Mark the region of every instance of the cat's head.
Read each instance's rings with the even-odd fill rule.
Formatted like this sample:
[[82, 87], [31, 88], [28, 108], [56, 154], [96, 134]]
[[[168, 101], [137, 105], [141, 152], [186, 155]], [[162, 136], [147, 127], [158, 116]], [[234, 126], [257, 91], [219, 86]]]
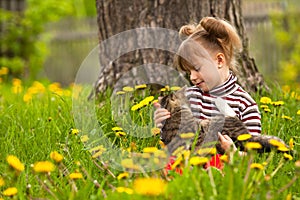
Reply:
[[190, 105], [187, 98], [186, 97], [185, 92], [187, 87], [185, 86], [179, 90], [175, 92], [171, 92], [171, 93], [165, 96], [162, 99], [161, 98], [159, 104], [160, 102], [161, 107], [166, 109], [170, 112], [174, 111], [176, 109], [184, 107], [190, 107]]

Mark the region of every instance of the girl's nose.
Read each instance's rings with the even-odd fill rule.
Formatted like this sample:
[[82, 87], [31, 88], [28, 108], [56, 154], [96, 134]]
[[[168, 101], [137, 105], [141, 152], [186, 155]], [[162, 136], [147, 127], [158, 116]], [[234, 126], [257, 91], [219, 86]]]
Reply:
[[197, 80], [197, 72], [195, 70], [191, 70], [190, 73], [190, 80], [193, 81]]

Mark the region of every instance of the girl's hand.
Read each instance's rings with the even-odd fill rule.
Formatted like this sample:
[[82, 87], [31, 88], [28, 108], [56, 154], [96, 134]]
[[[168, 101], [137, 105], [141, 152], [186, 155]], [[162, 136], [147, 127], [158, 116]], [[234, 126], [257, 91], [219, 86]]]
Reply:
[[222, 135], [219, 131], [218, 134], [221, 147], [226, 151], [224, 152], [228, 152], [232, 150], [235, 152], [237, 149], [232, 140], [228, 135]]
[[162, 128], [163, 124], [162, 126], [162, 121], [163, 121], [169, 118], [170, 116], [170, 112], [166, 109], [160, 107], [162, 106], [158, 103], [156, 102], [155, 101], [154, 106], [156, 109], [156, 111], [154, 113], [154, 119], [156, 126], [156, 127], [161, 128]]

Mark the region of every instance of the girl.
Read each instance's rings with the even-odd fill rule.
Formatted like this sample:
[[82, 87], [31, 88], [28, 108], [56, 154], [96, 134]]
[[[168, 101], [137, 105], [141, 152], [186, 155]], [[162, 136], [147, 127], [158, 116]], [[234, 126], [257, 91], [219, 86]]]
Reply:
[[[190, 80], [194, 86], [188, 88], [186, 94], [189, 100], [194, 117], [200, 120], [209, 119], [220, 112], [214, 104], [214, 100], [218, 97], [224, 99], [235, 112], [237, 117], [245, 124], [250, 134], [261, 134], [261, 128], [260, 114], [256, 103], [247, 92], [236, 83], [237, 79], [234, 74], [235, 70], [235, 55], [241, 48], [241, 41], [234, 27], [227, 22], [221, 19], [210, 17], [204, 17], [198, 25], [186, 25], [181, 28], [179, 32], [185, 39], [180, 46], [177, 54], [175, 58], [177, 68], [182, 71], [188, 73]], [[160, 104], [155, 103], [156, 110], [154, 114], [154, 119], [157, 127], [162, 127], [161, 122], [170, 117], [170, 113], [166, 109], [160, 108]], [[235, 148], [232, 141], [229, 136], [219, 134], [219, 140], [222, 147], [225, 151], [230, 150], [232, 145]]]

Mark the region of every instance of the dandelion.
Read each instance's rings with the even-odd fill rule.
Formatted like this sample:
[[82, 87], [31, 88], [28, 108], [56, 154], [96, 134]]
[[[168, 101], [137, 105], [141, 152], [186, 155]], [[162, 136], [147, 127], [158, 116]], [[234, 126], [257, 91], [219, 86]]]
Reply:
[[72, 135], [76, 135], [81, 131], [78, 129], [71, 129], [71, 133]]
[[250, 166], [251, 169], [255, 169], [262, 170], [264, 169], [264, 166], [262, 164], [258, 163], [252, 163]]
[[276, 149], [279, 151], [284, 152], [286, 152], [290, 150], [285, 146], [280, 146]]
[[126, 134], [126, 133], [122, 131], [119, 131], [114, 134], [118, 137], [125, 136]]
[[8, 155], [6, 159], [9, 165], [13, 168], [19, 172], [24, 171], [24, 167], [25, 168], [23, 164], [21, 162], [17, 157], [13, 155]]
[[38, 173], [46, 173], [54, 171], [55, 167], [53, 163], [48, 161], [39, 161], [41, 162], [36, 162], [33, 166], [33, 170]]
[[123, 178], [128, 178], [129, 177], [129, 173], [127, 172], [126, 172], [119, 174], [117, 177], [118, 180], [125, 179]]
[[161, 131], [160, 128], [155, 127], [151, 129], [152, 136], [153, 135], [155, 136], [161, 133], [159, 132]]
[[267, 108], [263, 110], [265, 111], [263, 112], [269, 113], [272, 111], [268, 108]]
[[274, 101], [276, 102], [271, 102], [271, 104], [275, 106], [279, 106], [284, 105], [284, 101]]
[[180, 134], [180, 138], [185, 139], [189, 139], [194, 138], [195, 134], [191, 132], [187, 133], [182, 133]]
[[142, 84], [140, 85], [136, 85], [135, 87], [136, 91], [138, 89], [143, 89], [147, 87], [147, 85], [146, 84]]
[[20, 79], [14, 78], [12, 82], [13, 82], [13, 85], [12, 90], [14, 94], [16, 94], [21, 93], [23, 88], [22, 87], [22, 81]]
[[181, 164], [182, 160], [183, 162], [182, 156], [179, 156], [172, 165], [171, 167], [172, 171], [174, 169]]
[[298, 110], [297, 113], [297, 115], [300, 115], [300, 110]]
[[266, 105], [261, 105], [260, 108], [264, 109], [268, 109], [269, 107]]
[[270, 104], [272, 102], [271, 98], [267, 97], [261, 97], [260, 102], [264, 104]]
[[225, 154], [221, 156], [220, 155], [220, 160], [226, 163], [230, 162], [229, 161], [229, 156]]
[[184, 146], [180, 146], [174, 151], [173, 151], [172, 155], [177, 155], [182, 153], [185, 147]]
[[69, 178], [74, 180], [75, 179], [82, 179], [83, 177], [82, 173], [76, 172], [72, 173], [69, 175]]
[[143, 150], [144, 153], [153, 153], [157, 151], [158, 150], [157, 147], [145, 147]]
[[18, 191], [16, 187], [10, 187], [8, 188], [1, 193], [5, 196], [9, 196], [10, 197], [16, 195]]
[[105, 149], [103, 145], [98, 145], [100, 146], [97, 146], [89, 150], [91, 152], [101, 151], [102, 152], [106, 151], [106, 147]]
[[4, 186], [5, 185], [5, 181], [4, 181], [3, 177], [0, 177], [0, 187]]
[[64, 159], [63, 155], [60, 154], [56, 151], [54, 151], [50, 153], [50, 158], [56, 162], [59, 163], [63, 160], [63, 157]]
[[248, 150], [255, 149], [261, 149], [262, 147], [262, 145], [260, 143], [256, 142], [247, 142], [245, 145], [246, 149], [250, 149]]
[[191, 157], [189, 161], [190, 164], [193, 165], [203, 165], [207, 163], [208, 161], [209, 163], [209, 159], [206, 157], [205, 157], [193, 156], [195, 157]]
[[111, 129], [114, 131], [122, 131], [124, 130], [120, 127], [116, 127], [118, 126], [114, 127]]
[[123, 91], [117, 91], [116, 94], [118, 95], [122, 95], [126, 93]]
[[134, 89], [132, 87], [126, 86], [124, 88], [123, 86], [123, 91], [126, 92], [132, 92]]
[[161, 141], [160, 139], [159, 144], [161, 148], [165, 148], [166, 146], [163, 141]]
[[271, 145], [278, 147], [285, 147], [285, 144], [275, 139], [270, 139], [269, 142]]
[[123, 193], [124, 192], [128, 194], [133, 194], [134, 191], [130, 188], [124, 187], [117, 187], [116, 190], [118, 193]]
[[167, 156], [166, 152], [161, 150], [158, 150], [154, 152], [154, 156], [158, 158], [166, 158]]
[[135, 164], [134, 163], [132, 159], [123, 159], [121, 162], [121, 164], [124, 168], [136, 170], [140, 170], [140, 166], [139, 166]]
[[81, 142], [83, 142], [83, 143], [88, 141], [89, 139], [88, 135], [82, 135], [80, 138]]
[[6, 67], [1, 67], [0, 72], [0, 76], [5, 75], [7, 75], [9, 71], [10, 70]]
[[216, 148], [202, 148], [198, 150], [197, 153], [197, 154], [202, 155], [208, 154], [211, 155], [215, 155], [217, 152]]
[[51, 84], [48, 86], [49, 91], [50, 91], [60, 96], [62, 96], [63, 92], [62, 88], [61, 87], [60, 83], [55, 82]]
[[253, 136], [252, 135], [247, 133], [248, 134], [242, 134], [237, 137], [237, 140], [242, 141], [248, 140], [249, 139]]
[[283, 119], [292, 120], [292, 118], [288, 116], [284, 115], [281, 117]]
[[135, 192], [142, 195], [157, 196], [164, 193], [166, 189], [167, 185], [162, 179], [156, 178], [138, 178], [134, 180], [133, 187]]
[[135, 111], [140, 109], [142, 107], [141, 104], [137, 103], [139, 104], [136, 104], [131, 107], [131, 111]]
[[177, 86], [173, 86], [169, 89], [172, 91], [176, 91], [181, 89], [181, 87]]
[[286, 160], [292, 160], [293, 158], [290, 154], [284, 153], [283, 155]]
[[32, 99], [32, 95], [28, 93], [25, 93], [23, 97], [23, 101], [27, 103], [31, 101]]

